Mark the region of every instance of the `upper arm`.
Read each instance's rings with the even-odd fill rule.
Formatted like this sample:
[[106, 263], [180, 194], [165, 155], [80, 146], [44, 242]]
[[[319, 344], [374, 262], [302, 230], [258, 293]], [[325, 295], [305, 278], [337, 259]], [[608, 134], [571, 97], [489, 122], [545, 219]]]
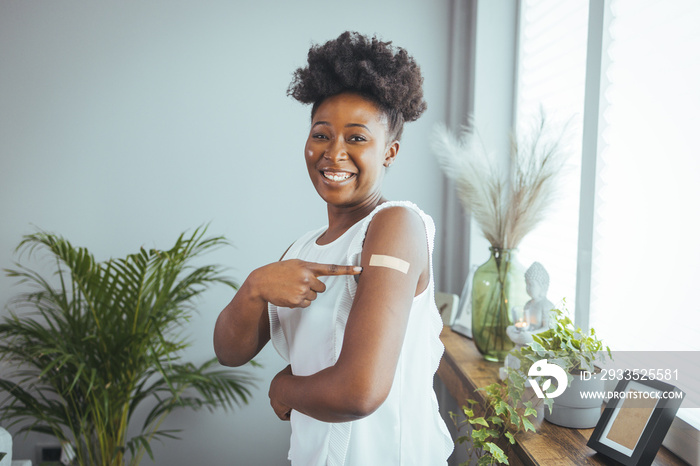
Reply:
[[269, 314], [266, 306], [265, 311], [261, 315], [258, 325], [258, 345], [257, 350], [255, 354], [256, 355], [261, 351], [270, 340], [271, 336], [270, 331], [270, 325]]
[[[250, 278], [249, 276], [228, 305], [224, 309], [217, 319], [214, 331], [214, 349], [221, 364], [229, 366], [239, 366], [245, 364], [258, 355], [270, 340], [271, 336], [268, 302], [260, 304], [256, 300], [246, 299], [247, 283]], [[281, 262], [293, 245], [289, 245], [280, 259]]]
[[[426, 288], [429, 278], [429, 253], [423, 221], [414, 210], [401, 207], [391, 207], [377, 213], [370, 224], [365, 240], [361, 257], [362, 273], [359, 279], [356, 293], [346, 326], [342, 349], [337, 364], [348, 370], [357, 391], [370, 398], [367, 402], [376, 409], [389, 393], [396, 369], [414, 296]], [[397, 258], [410, 263], [406, 273], [392, 268], [370, 265], [371, 255], [383, 255]]]
[[[261, 315], [258, 325], [258, 342], [257, 349], [255, 355], [257, 355], [271, 339], [270, 322], [269, 318], [269, 314], [266, 305], [265, 311]], [[279, 261], [282, 261], [293, 245], [293, 242], [285, 251], [280, 258]]]
[[[271, 336], [270, 329], [270, 323], [268, 310], [266, 305], [265, 311], [261, 315], [258, 326], [258, 345], [257, 350], [255, 356], [259, 353], [270, 340]], [[293, 245], [293, 242], [285, 251], [280, 258], [279, 261], [282, 261]]]

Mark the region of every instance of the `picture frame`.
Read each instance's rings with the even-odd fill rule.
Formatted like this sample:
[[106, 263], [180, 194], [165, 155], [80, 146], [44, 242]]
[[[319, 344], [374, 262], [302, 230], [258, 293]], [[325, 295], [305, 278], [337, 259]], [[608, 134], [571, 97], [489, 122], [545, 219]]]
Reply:
[[475, 272], [478, 268], [478, 264], [471, 267], [467, 277], [461, 294], [458, 303], [459, 308], [457, 314], [451, 327], [453, 331], [469, 338], [473, 338], [472, 331], [472, 301], [471, 296], [473, 277]]
[[664, 381], [645, 379], [626, 370], [615, 388], [616, 396], [608, 402], [587, 444], [592, 449], [625, 465], [651, 465], [673, 421], [685, 394], [682, 390]]
[[436, 304], [444, 325], [447, 326], [451, 326], [455, 318], [459, 304], [459, 297], [455, 294], [439, 292], [435, 292], [435, 296]]

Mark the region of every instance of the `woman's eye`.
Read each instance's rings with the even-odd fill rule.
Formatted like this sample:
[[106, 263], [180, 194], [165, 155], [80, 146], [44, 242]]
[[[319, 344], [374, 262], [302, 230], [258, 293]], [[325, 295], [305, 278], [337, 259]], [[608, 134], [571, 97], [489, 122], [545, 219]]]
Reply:
[[367, 140], [364, 136], [360, 135], [354, 135], [349, 138], [350, 141], [359, 142], [365, 141]]
[[327, 139], [329, 138], [325, 135], [321, 133], [316, 133], [312, 135], [313, 140], [314, 139]]

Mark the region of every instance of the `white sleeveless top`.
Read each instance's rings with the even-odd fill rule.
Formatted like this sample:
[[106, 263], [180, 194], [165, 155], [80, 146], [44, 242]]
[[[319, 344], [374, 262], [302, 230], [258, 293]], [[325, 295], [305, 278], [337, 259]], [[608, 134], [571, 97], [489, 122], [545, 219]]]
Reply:
[[[365, 218], [348, 229], [341, 237], [326, 245], [319, 245], [315, 242], [328, 227], [312, 231], [304, 235], [291, 246], [283, 258], [342, 265], [359, 265], [364, 240], [369, 224], [376, 213], [387, 207], [400, 206], [413, 210], [421, 216], [425, 226], [430, 262], [430, 277], [428, 287], [413, 300], [404, 341], [390, 392], [384, 403], [371, 415], [356, 421], [340, 423], [325, 423], [293, 410], [290, 419], [292, 429], [289, 456], [293, 466], [358, 466], [387, 465], [444, 466], [454, 444], [440, 415], [433, 387], [433, 379], [444, 349], [439, 337], [443, 324], [435, 303], [432, 257], [435, 228], [431, 218], [409, 201], [382, 203]], [[269, 309], [272, 342], [281, 356], [291, 364], [293, 375], [310, 375], [336, 363], [342, 346], [345, 328], [357, 287], [354, 276], [319, 277], [327, 287], [307, 308], [279, 308], [270, 304]]]

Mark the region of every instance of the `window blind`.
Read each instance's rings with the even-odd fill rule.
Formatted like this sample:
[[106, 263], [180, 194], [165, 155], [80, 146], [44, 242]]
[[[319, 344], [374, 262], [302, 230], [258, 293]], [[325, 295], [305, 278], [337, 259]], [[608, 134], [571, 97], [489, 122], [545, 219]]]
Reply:
[[526, 132], [543, 110], [546, 118], [562, 128], [569, 121], [567, 146], [572, 150], [568, 165], [560, 178], [562, 188], [544, 222], [524, 239], [519, 248], [519, 259], [526, 268], [536, 261], [541, 262], [551, 276], [548, 297], [555, 305], [560, 305], [564, 297], [572, 313], [575, 300], [581, 145], [582, 130], [581, 125], [584, 99], [588, 9], [588, 0], [522, 0], [520, 9], [518, 65], [517, 69], [515, 126], [518, 133]]

